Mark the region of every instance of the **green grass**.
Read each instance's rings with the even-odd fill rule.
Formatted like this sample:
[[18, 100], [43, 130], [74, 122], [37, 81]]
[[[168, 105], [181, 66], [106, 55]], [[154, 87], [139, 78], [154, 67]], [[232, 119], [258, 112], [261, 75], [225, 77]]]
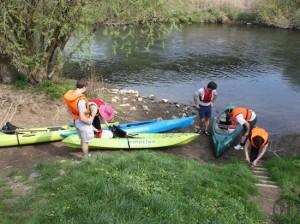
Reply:
[[286, 208], [290, 208], [290, 210], [286, 209], [279, 215], [274, 216], [277, 223], [300, 223], [300, 163], [300, 156], [295, 157], [279, 158], [274, 158], [268, 161], [267, 161], [266, 165], [272, 177], [279, 185], [282, 191], [282, 199], [278, 202], [278, 206], [284, 207]]
[[[58, 164], [39, 164], [36, 168], [41, 175], [36, 184], [38, 188], [31, 194], [19, 200], [17, 204], [7, 212], [3, 213], [8, 223], [90, 223], [180, 223], [220, 223], [224, 224], [245, 223], [263, 223], [264, 218], [255, 205], [249, 202], [248, 197], [257, 193], [256, 189], [253, 183], [255, 180], [248, 168], [244, 165], [236, 161], [223, 166], [219, 166], [204, 164], [161, 153], [140, 152], [132, 153], [116, 153], [83, 160], [79, 163], [66, 162]], [[65, 170], [65, 175], [59, 175], [60, 170]]]
[[46, 80], [39, 84], [33, 87], [35, 91], [44, 93], [53, 99], [60, 98], [69, 90], [72, 89], [74, 89], [75, 85], [75, 80], [65, 79], [60, 79], [56, 81], [48, 80]]

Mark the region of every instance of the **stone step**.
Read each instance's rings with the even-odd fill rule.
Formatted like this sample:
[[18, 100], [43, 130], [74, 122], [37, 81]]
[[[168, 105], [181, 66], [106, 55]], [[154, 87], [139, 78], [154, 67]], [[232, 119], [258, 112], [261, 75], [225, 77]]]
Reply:
[[258, 183], [254, 185], [256, 185], [256, 186], [268, 188], [278, 188], [278, 186], [276, 185], [265, 184], [261, 183]]
[[262, 180], [259, 180], [259, 182], [265, 184], [275, 185], [277, 184], [273, 181], [265, 180], [260, 179]]
[[266, 171], [258, 170], [252, 170], [252, 172], [256, 175], [268, 176], [267, 172]]
[[253, 167], [252, 170], [256, 170], [267, 171], [267, 169], [262, 167]]
[[268, 176], [256, 175], [254, 176], [259, 179], [262, 179], [267, 180], [272, 178]]

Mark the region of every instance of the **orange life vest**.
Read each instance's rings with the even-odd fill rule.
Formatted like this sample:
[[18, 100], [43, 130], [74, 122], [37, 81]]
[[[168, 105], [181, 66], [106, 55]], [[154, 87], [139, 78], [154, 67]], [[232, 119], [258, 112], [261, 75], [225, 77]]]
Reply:
[[250, 109], [241, 107], [234, 107], [236, 108], [232, 109], [231, 116], [232, 121], [236, 122], [234, 123], [238, 123], [238, 122], [236, 118], [239, 114], [242, 114], [245, 120], [248, 122], [250, 121], [252, 115], [252, 111]]
[[88, 101], [84, 94], [81, 94], [79, 95], [75, 93], [75, 90], [69, 90], [68, 92], [64, 94], [64, 97], [66, 104], [72, 115], [73, 120], [76, 120], [80, 118], [78, 106], [78, 102], [81, 100], [84, 100], [86, 103], [86, 110], [85, 114], [88, 118], [90, 115], [90, 110], [88, 105]]
[[256, 148], [257, 147], [254, 143], [254, 137], [258, 136], [262, 138], [264, 140], [263, 145], [264, 146], [268, 143], [269, 135], [263, 128], [255, 127], [254, 127], [251, 132], [250, 137], [250, 144], [254, 147]]

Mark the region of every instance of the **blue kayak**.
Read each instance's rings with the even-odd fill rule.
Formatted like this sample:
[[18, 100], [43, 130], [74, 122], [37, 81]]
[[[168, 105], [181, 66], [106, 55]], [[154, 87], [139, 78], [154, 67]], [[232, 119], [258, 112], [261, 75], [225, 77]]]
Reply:
[[[185, 117], [167, 120], [159, 120], [153, 119], [155, 120], [140, 121], [128, 123], [120, 124], [117, 126], [128, 133], [160, 133], [182, 128], [186, 128], [193, 124], [193, 123], [196, 118], [195, 114], [194, 116]], [[62, 134], [64, 138], [65, 137], [77, 134], [76, 130], [70, 132], [66, 132]], [[108, 128], [104, 128], [102, 129], [106, 129]]]

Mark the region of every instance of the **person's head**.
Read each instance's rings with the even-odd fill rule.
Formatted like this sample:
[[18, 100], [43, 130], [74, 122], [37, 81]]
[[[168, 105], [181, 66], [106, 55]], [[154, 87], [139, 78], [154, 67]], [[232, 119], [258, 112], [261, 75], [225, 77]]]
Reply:
[[264, 139], [263, 138], [259, 136], [255, 136], [253, 139], [253, 142], [256, 147], [256, 148], [260, 148], [263, 144], [264, 143]]
[[213, 81], [211, 81], [207, 84], [207, 88], [214, 90], [217, 89], [217, 84]]
[[79, 89], [80, 89], [84, 92], [85, 92], [87, 85], [87, 81], [84, 79], [79, 79], [76, 84], [76, 88]]

